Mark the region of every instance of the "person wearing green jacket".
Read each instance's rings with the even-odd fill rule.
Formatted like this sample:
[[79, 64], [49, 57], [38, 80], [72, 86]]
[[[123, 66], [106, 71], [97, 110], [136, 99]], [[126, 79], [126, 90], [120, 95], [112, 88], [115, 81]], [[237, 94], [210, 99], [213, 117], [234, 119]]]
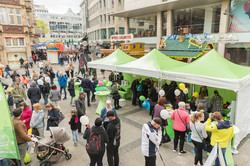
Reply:
[[24, 89], [23, 88], [19, 86], [19, 82], [15, 82], [14, 85], [14, 87], [12, 91], [11, 92], [11, 96], [13, 96], [13, 100], [16, 106], [16, 108], [19, 108], [20, 107], [20, 103], [27, 99], [27, 96]]
[[[234, 128], [230, 121], [225, 120], [225, 122], [220, 112], [213, 112], [215, 113], [210, 113], [209, 118], [206, 123], [205, 127], [206, 131], [212, 132], [211, 141], [211, 145], [214, 146], [215, 146], [216, 142], [220, 144], [223, 155], [225, 162], [225, 163], [227, 166], [226, 161], [225, 154], [227, 146], [229, 142], [233, 138], [234, 132]], [[220, 162], [217, 156], [217, 158], [215, 161], [215, 166], [220, 166]], [[216, 124], [211, 124], [212, 118], [217, 122], [219, 122], [215, 125]]]

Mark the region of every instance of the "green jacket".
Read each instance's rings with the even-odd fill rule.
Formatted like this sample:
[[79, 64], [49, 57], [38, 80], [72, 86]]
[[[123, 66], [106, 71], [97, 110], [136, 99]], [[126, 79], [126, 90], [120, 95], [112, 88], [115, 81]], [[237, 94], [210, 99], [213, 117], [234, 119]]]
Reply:
[[11, 95], [12, 95], [14, 99], [14, 103], [16, 101], [22, 101], [27, 99], [27, 96], [24, 89], [21, 87], [17, 87], [19, 88], [13, 88], [12, 92], [11, 90]]

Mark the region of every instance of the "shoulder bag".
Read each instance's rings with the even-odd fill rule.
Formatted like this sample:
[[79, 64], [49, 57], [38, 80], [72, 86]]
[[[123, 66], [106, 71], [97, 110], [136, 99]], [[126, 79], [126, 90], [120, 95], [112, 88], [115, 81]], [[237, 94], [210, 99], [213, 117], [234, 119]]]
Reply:
[[206, 145], [206, 140], [202, 137], [200, 135], [196, 128], [195, 124], [194, 122], [194, 127], [197, 133], [202, 141], [202, 144], [205, 145]]
[[188, 134], [191, 130], [190, 131], [190, 126], [189, 126], [186, 124], [184, 122], [180, 116], [178, 111], [177, 109], [177, 113], [179, 117], [184, 125], [185, 127], [186, 125], [186, 131]]

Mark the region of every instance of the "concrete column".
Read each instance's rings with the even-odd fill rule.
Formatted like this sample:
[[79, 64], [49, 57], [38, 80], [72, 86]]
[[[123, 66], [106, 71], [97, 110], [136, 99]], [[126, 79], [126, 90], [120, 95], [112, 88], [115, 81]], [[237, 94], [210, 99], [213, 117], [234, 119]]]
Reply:
[[157, 12], [157, 48], [159, 48], [160, 39], [162, 36], [162, 12]]
[[[221, 15], [220, 19], [220, 23], [219, 34], [221, 35], [227, 33], [228, 29], [229, 19], [229, 15], [224, 15], [225, 10], [228, 9], [229, 12], [230, 10], [229, 11], [230, 7], [230, 0], [222, 0]], [[225, 53], [225, 45], [224, 43], [220, 43], [219, 41], [218, 46], [218, 51], [223, 57]]]
[[125, 28], [125, 34], [129, 34], [129, 18], [124, 18]]
[[204, 33], [211, 34], [212, 32], [212, 25], [214, 17], [213, 16], [213, 8], [206, 8], [205, 11], [204, 26]]
[[167, 13], [167, 34], [166, 32], [167, 36], [168, 36], [172, 34], [173, 32], [173, 11], [172, 10], [168, 10]]

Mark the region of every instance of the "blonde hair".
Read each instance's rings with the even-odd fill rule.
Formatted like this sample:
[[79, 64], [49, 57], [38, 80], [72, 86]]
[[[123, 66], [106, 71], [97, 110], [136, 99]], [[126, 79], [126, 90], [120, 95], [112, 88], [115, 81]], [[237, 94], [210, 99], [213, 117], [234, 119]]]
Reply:
[[34, 110], [39, 111], [37, 110], [42, 110], [42, 106], [38, 103], [34, 104], [33, 105]]
[[52, 103], [48, 103], [45, 107], [46, 108], [50, 107], [55, 108], [55, 107]]
[[197, 112], [196, 114], [195, 112], [191, 118], [191, 122], [193, 123], [198, 122], [196, 121], [204, 115], [203, 112]]

